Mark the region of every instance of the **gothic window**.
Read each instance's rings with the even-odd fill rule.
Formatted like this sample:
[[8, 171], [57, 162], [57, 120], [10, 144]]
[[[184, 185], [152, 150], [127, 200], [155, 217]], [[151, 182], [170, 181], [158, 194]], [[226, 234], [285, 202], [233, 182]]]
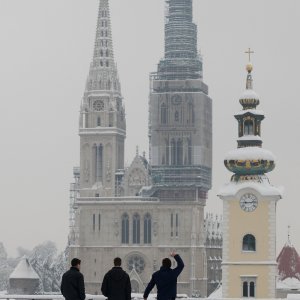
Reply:
[[166, 150], [165, 148], [166, 154], [166, 165], [169, 165], [169, 140], [167, 139], [165, 140]]
[[106, 47], [108, 47], [108, 40], [105, 41]]
[[179, 122], [179, 113], [177, 110], [175, 113], [175, 122]]
[[107, 48], [106, 53], [106, 57], [109, 57], [109, 50]]
[[121, 239], [122, 244], [128, 244], [129, 242], [129, 218], [128, 214], [124, 213], [126, 214], [123, 214], [122, 219], [122, 241]]
[[173, 227], [174, 223], [173, 225], [174, 222], [173, 217], [173, 213], [171, 213], [171, 237], [173, 237]]
[[101, 126], [101, 119], [99, 115], [97, 118], [97, 126]]
[[100, 231], [101, 227], [101, 216], [102, 215], [98, 214], [98, 231]]
[[109, 36], [108, 35], [107, 29], [105, 32], [105, 37]]
[[176, 216], [175, 224], [176, 226], [175, 230], [176, 228], [175, 235], [177, 238], [178, 236], [179, 223], [179, 219], [178, 214], [177, 212], [175, 216]]
[[148, 212], [144, 217], [144, 244], [151, 244], [151, 227], [152, 223], [151, 220], [151, 216]]
[[242, 250], [245, 251], [256, 251], [256, 243], [255, 238], [252, 234], [248, 234], [243, 237], [243, 241]]
[[165, 103], [164, 102], [161, 106], [161, 124], [167, 124], [167, 107]]
[[113, 127], [113, 123], [114, 119], [113, 111], [111, 110], [110, 109], [109, 116], [109, 127]]
[[100, 66], [103, 66], [103, 62], [104, 61], [100, 60]]
[[101, 37], [105, 36], [104, 35], [103, 30], [101, 30]]
[[138, 214], [134, 214], [133, 219], [133, 244], [139, 244], [140, 242], [140, 216]]
[[192, 163], [192, 146], [191, 139], [188, 139], [187, 144], [188, 142], [188, 164], [191, 165]]
[[95, 231], [95, 228], [96, 218], [95, 214], [93, 214], [93, 231]]
[[106, 66], [109, 67], [109, 61], [106, 61]]
[[98, 182], [102, 181], [103, 165], [103, 148], [102, 144], [96, 147], [96, 181]]
[[251, 120], [246, 120], [244, 123], [244, 135], [252, 135], [254, 134], [253, 125], [253, 121]]
[[180, 138], [177, 142], [176, 153], [177, 159], [177, 163], [175, 164], [179, 165], [182, 165], [183, 163], [183, 146], [182, 141]]
[[172, 139], [171, 144], [171, 164], [174, 165], [176, 164], [176, 143], [174, 139]]
[[190, 102], [188, 106], [189, 116], [188, 123], [193, 124], [194, 124], [194, 113], [193, 104], [191, 103]]
[[101, 48], [100, 52], [100, 56], [103, 57], [103, 50]]
[[88, 128], [88, 112], [86, 109], [84, 115], [85, 119], [84, 121], [85, 123], [85, 128]]
[[111, 81], [109, 79], [107, 85], [109, 91], [111, 88]]

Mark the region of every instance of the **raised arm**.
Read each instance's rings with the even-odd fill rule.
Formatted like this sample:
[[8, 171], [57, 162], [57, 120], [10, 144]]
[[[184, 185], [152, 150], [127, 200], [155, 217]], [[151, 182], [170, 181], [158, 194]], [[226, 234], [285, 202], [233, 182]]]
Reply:
[[173, 272], [176, 276], [177, 277], [179, 276], [182, 271], [184, 267], [184, 265], [183, 261], [179, 255], [177, 254], [176, 254], [173, 256], [177, 263], [177, 266], [174, 270], [173, 268]]

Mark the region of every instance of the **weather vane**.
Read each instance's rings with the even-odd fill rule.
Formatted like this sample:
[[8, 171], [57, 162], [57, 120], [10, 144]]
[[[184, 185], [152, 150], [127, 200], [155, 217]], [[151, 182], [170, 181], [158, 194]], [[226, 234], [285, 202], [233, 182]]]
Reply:
[[245, 51], [246, 55], [247, 53], [249, 57], [249, 63], [251, 60], [251, 54], [252, 54], [255, 52], [250, 50], [252, 49], [248, 48], [248, 51]]

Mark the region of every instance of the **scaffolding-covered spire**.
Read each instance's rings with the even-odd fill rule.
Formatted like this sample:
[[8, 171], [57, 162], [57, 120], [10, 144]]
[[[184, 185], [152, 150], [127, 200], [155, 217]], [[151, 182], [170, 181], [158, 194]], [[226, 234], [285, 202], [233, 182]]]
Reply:
[[93, 57], [90, 67], [89, 75], [86, 88], [86, 92], [97, 90], [112, 90], [120, 92], [120, 87], [117, 70], [114, 59], [112, 36], [111, 23], [110, 18], [109, 1], [107, 0], [100, 0], [99, 7], [95, 43]]
[[197, 79], [202, 78], [202, 62], [197, 50], [197, 26], [192, 22], [193, 16], [192, 0], [167, 0], [166, 2], [168, 6], [167, 11], [165, 29], [165, 58], [160, 61], [158, 68], [158, 74], [161, 79], [166, 79], [170, 80], [175, 79]]

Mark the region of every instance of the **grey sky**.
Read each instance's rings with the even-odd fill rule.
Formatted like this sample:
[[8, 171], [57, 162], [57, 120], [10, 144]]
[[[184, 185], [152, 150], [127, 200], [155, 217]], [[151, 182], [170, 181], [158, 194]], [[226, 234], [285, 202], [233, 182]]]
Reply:
[[[79, 163], [79, 146], [78, 127], [79, 107], [93, 50], [98, 4], [98, 0], [0, 0], [0, 91], [1, 103], [0, 134], [1, 138], [0, 173], [1, 179], [0, 240], [4, 243], [11, 255], [15, 255], [15, 248], [19, 245], [30, 248], [45, 240], [54, 240], [61, 250], [66, 244], [68, 229], [69, 184], [72, 180], [72, 167]], [[198, 45], [204, 58], [204, 80], [209, 86], [213, 103], [214, 145], [213, 188], [209, 195], [207, 211], [221, 212], [222, 204], [216, 195], [221, 185], [229, 180], [231, 175], [222, 164], [226, 152], [236, 147], [237, 123], [232, 114], [241, 109], [238, 99], [245, 86], [247, 56], [243, 52], [249, 47], [254, 48], [253, 63], [254, 90], [260, 95], [261, 104], [258, 108], [265, 111], [266, 117], [262, 125], [263, 146], [277, 156], [277, 166], [269, 177], [274, 185], [286, 187], [284, 197], [278, 204], [277, 220], [278, 252], [287, 239], [287, 226], [291, 224], [291, 240], [300, 252], [299, 183], [300, 156], [299, 131], [300, 125], [299, 72], [300, 68], [299, 55], [300, 0], [254, 0], [250, 2], [245, 0], [194, 0], [194, 19], [198, 26]], [[126, 109], [127, 126], [126, 161], [130, 162], [134, 155], [137, 144], [148, 153], [147, 123], [148, 117], [149, 73], [156, 70], [156, 65], [163, 54], [164, 0], [110, 0], [115, 56], [118, 67]]]

